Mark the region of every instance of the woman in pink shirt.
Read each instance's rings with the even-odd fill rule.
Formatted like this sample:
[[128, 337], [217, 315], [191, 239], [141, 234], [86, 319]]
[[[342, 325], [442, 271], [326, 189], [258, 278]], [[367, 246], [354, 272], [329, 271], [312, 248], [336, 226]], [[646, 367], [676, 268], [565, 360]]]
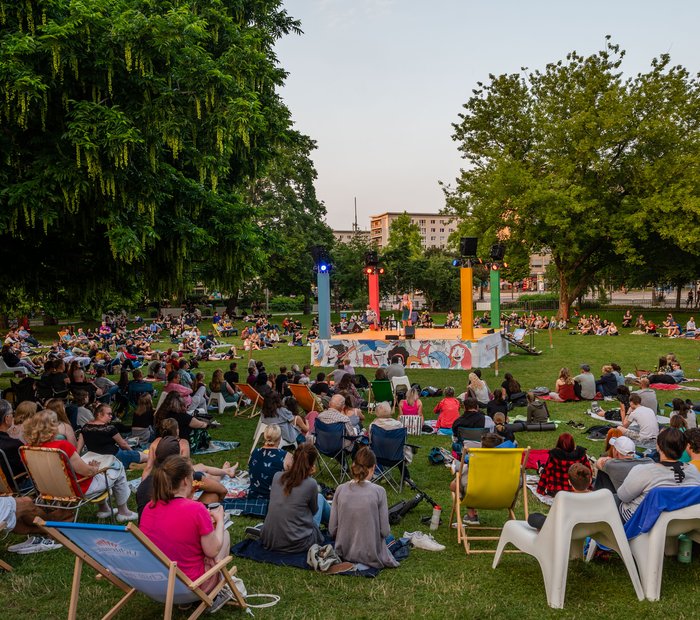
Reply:
[[[152, 474], [153, 480], [152, 500], [146, 505], [141, 516], [139, 527], [148, 538], [193, 581], [197, 579], [216, 563], [227, 556], [230, 545], [229, 533], [224, 528], [225, 515], [221, 504], [209, 511], [203, 503], [192, 500], [193, 469], [188, 459], [174, 455], [166, 458], [161, 465], [155, 467]], [[233, 594], [225, 586], [215, 600], [213, 608], [219, 609]], [[215, 575], [200, 586], [207, 593], [218, 583], [219, 575]], [[219, 600], [223, 593], [223, 601]]]
[[460, 415], [460, 401], [454, 397], [454, 388], [447, 386], [444, 390], [444, 398], [438, 403], [434, 409], [434, 413], [439, 415], [435, 427], [438, 433], [445, 434], [452, 434], [452, 426], [454, 422]]

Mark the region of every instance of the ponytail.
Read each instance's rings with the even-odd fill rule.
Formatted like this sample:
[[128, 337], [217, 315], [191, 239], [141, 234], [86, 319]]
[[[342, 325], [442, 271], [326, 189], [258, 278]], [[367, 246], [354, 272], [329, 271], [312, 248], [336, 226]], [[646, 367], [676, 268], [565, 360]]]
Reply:
[[366, 479], [371, 469], [376, 466], [377, 463], [375, 454], [366, 446], [359, 449], [354, 458], [351, 467], [351, 471], [354, 482], [361, 482]]
[[314, 468], [318, 455], [316, 448], [311, 443], [303, 443], [295, 451], [292, 465], [290, 469], [282, 474], [281, 479], [283, 486], [284, 495], [290, 495], [291, 491], [302, 483], [306, 478], [310, 476]]
[[154, 506], [160, 501], [167, 503], [174, 498], [176, 490], [185, 478], [192, 477], [193, 471], [192, 466], [188, 459], [177, 455], [173, 455], [166, 458], [160, 465], [156, 465], [151, 474], [153, 481], [152, 501], [151, 505]]

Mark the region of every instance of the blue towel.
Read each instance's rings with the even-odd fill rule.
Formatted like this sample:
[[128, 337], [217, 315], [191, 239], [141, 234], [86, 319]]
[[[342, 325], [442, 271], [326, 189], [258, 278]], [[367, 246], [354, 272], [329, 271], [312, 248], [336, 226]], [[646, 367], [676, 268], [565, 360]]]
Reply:
[[662, 512], [668, 512], [677, 510], [700, 503], [700, 486], [688, 486], [686, 487], [660, 487], [652, 489], [647, 495], [624, 527], [627, 538], [631, 539], [652, 529]]

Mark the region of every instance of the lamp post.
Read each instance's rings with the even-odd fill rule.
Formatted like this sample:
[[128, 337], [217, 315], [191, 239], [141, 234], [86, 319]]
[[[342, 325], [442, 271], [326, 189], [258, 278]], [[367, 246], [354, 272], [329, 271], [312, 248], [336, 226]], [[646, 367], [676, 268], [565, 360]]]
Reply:
[[312, 255], [314, 262], [314, 270], [317, 275], [318, 310], [319, 322], [319, 339], [330, 339], [330, 283], [329, 274], [331, 267], [330, 260], [326, 249], [321, 246], [314, 246], [312, 249]]

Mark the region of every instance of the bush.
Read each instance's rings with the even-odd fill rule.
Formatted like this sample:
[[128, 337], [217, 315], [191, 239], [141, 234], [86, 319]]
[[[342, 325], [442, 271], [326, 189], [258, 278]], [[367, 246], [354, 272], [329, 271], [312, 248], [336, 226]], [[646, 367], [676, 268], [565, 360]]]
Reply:
[[292, 312], [301, 311], [303, 308], [303, 297], [296, 297], [276, 296], [270, 299], [270, 307], [271, 311], [280, 312]]
[[525, 294], [521, 295], [518, 299], [519, 302], [526, 302], [559, 301], [559, 294], [551, 292], [549, 293], [541, 293]]
[[582, 303], [577, 305], [578, 308], [582, 310], [585, 309], [599, 309], [604, 305], [597, 301], [587, 300], [582, 302]]

